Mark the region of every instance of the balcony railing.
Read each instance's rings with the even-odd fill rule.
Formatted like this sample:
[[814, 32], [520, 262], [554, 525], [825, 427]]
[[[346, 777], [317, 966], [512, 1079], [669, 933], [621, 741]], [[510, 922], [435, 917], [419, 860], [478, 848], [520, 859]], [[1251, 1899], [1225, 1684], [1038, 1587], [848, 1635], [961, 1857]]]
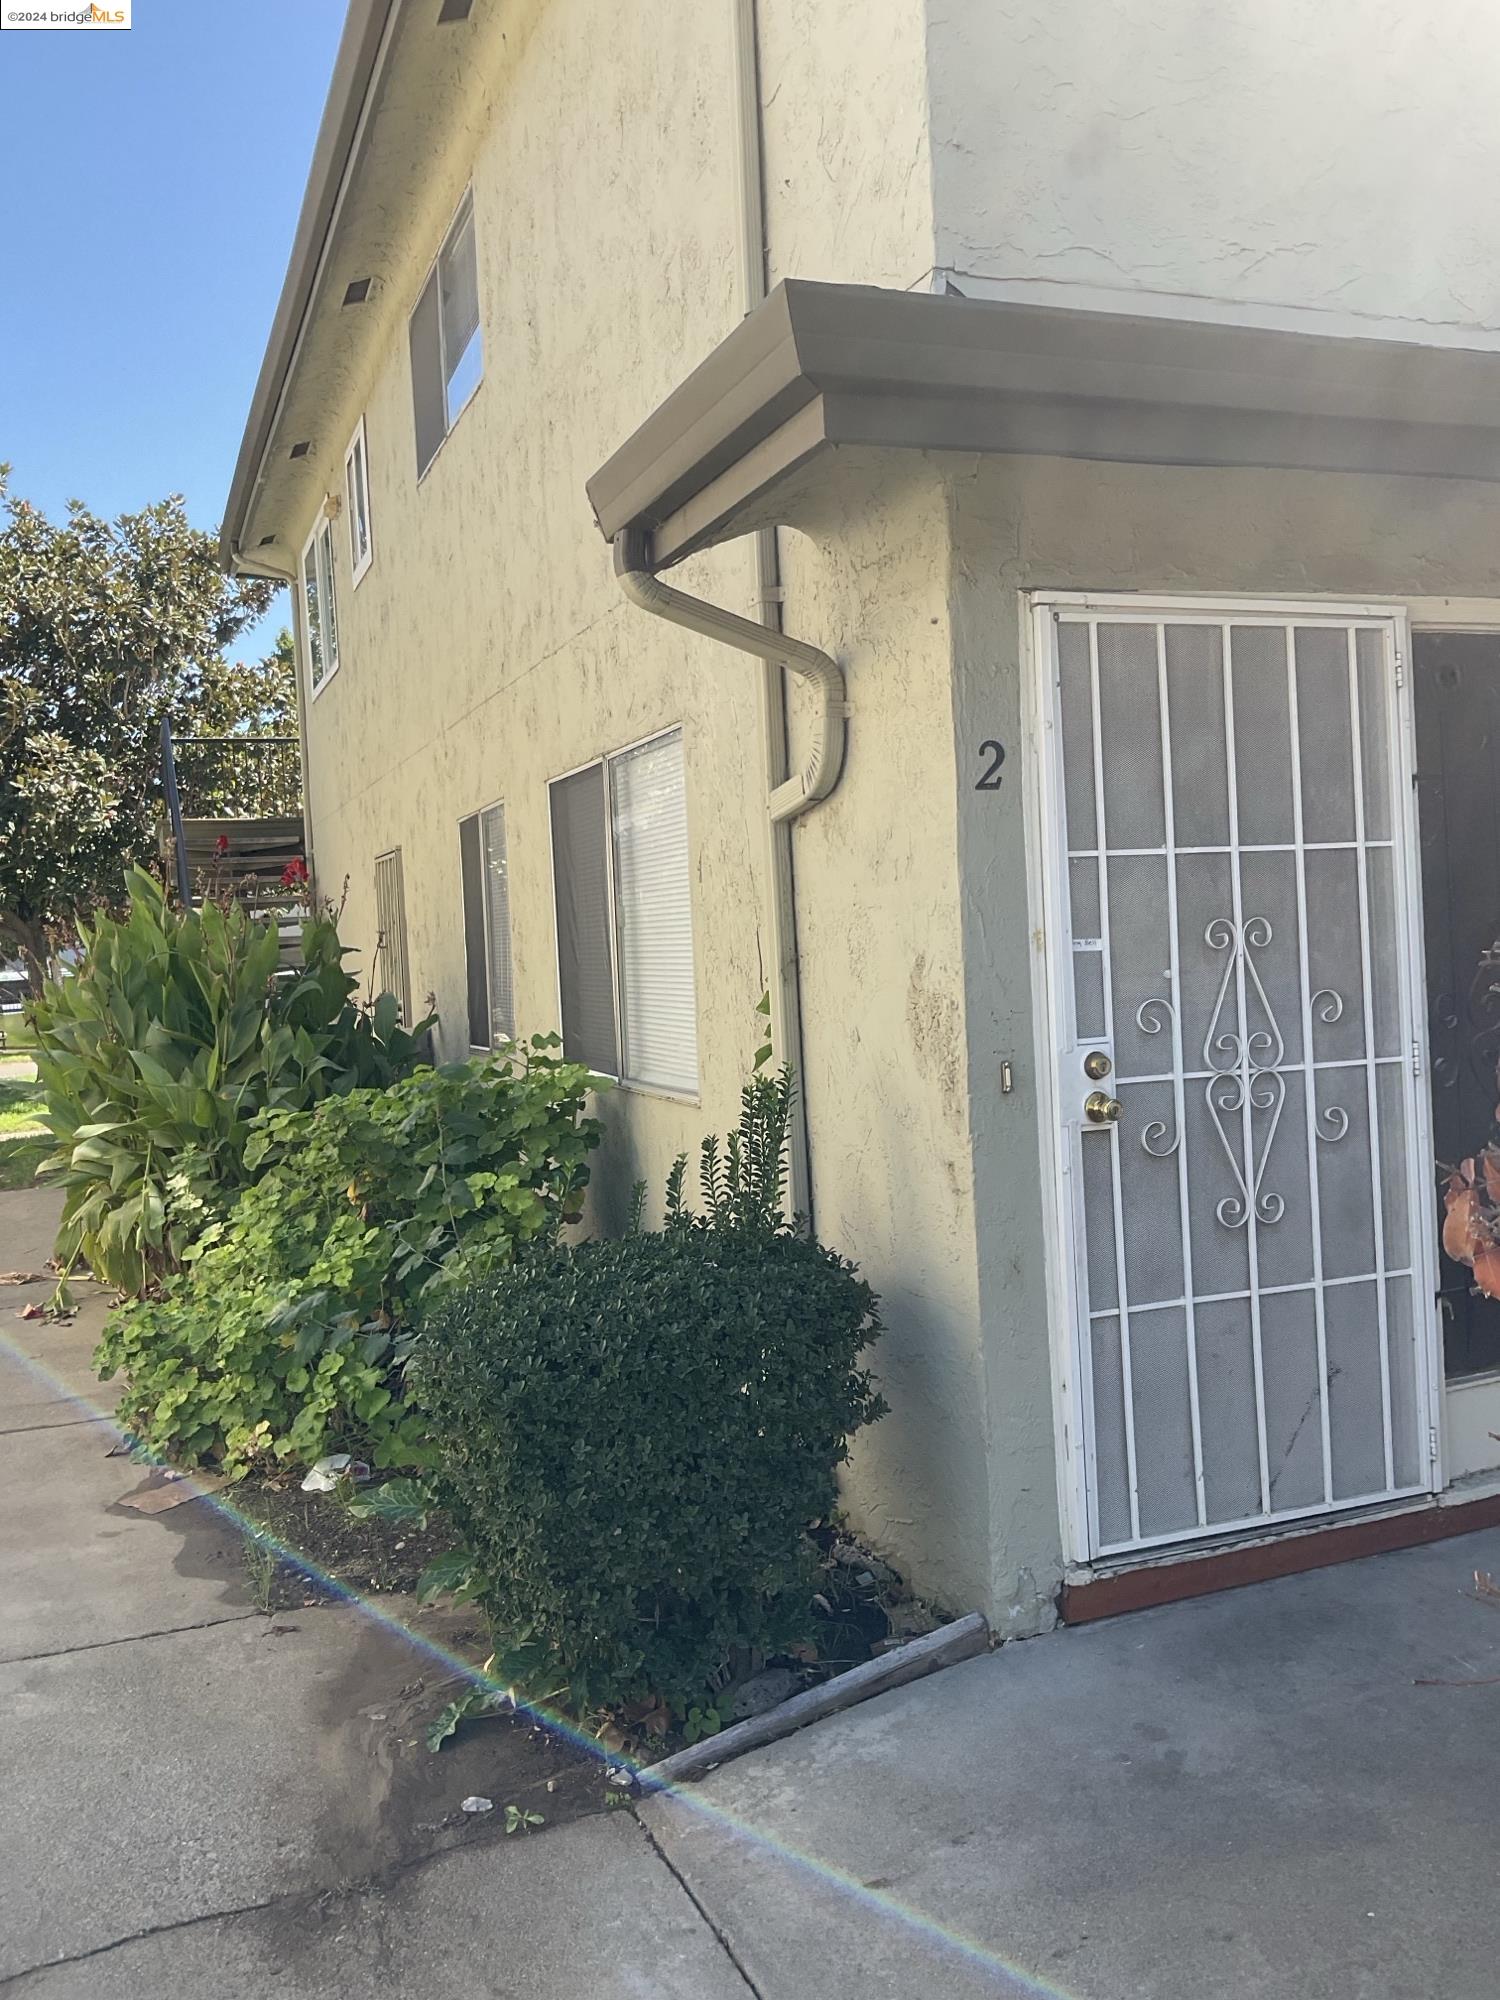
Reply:
[[[313, 893], [305, 872], [299, 741], [296, 737], [198, 736], [175, 738], [165, 718], [161, 727], [161, 771], [163, 798], [162, 857], [170, 870], [184, 908], [205, 897], [233, 896], [281, 916], [310, 908]], [[302, 870], [299, 881], [288, 880], [288, 868]]]

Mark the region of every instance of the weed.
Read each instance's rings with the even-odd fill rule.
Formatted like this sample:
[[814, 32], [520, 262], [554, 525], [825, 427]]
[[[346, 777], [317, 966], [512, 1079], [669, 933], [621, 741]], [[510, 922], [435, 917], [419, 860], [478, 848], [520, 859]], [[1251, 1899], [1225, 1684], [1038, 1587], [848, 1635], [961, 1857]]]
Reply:
[[272, 1609], [272, 1601], [279, 1560], [275, 1547], [261, 1536], [248, 1533], [242, 1542], [242, 1556], [253, 1601], [260, 1612], [268, 1615]]

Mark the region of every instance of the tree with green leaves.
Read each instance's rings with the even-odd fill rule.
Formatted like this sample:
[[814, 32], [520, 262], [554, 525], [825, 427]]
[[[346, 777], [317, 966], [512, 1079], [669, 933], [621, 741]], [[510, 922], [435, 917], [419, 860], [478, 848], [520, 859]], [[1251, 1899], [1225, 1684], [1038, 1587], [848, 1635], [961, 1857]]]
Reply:
[[297, 740], [295, 656], [291, 632], [283, 627], [270, 654], [255, 662], [218, 661], [186, 723], [174, 715], [174, 754], [184, 812], [211, 817], [249, 817], [295, 815], [301, 811], [300, 749]]
[[161, 792], [159, 738], [163, 717], [181, 735], [289, 730], [295, 702], [289, 640], [256, 665], [230, 662], [224, 651], [269, 608], [276, 586], [257, 579], [227, 579], [219, 570], [216, 539], [189, 524], [180, 495], [109, 522], [72, 500], [61, 523], [8, 492], [7, 468], [0, 465], [0, 953], [20, 953], [34, 971], [83, 918], [121, 901], [125, 868], [152, 856]]

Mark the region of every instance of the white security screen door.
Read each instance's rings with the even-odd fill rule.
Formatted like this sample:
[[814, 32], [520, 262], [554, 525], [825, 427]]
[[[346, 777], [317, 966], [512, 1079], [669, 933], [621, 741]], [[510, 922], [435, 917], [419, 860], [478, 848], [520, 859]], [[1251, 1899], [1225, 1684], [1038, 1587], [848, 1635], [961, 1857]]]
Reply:
[[1089, 1554], [1100, 1556], [1356, 1507], [1433, 1487], [1431, 1163], [1421, 1096], [1410, 734], [1395, 620], [1380, 613], [1050, 599], [1035, 610], [1045, 677], [1043, 787], [1052, 847], [1047, 870], [1066, 1289], [1074, 1305], [1068, 1433]]

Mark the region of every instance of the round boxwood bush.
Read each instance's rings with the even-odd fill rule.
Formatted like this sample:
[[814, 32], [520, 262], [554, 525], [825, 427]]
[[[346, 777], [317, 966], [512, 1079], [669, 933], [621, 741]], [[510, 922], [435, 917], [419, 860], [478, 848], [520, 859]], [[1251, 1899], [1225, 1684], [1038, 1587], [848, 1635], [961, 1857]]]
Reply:
[[849, 1434], [886, 1412], [857, 1356], [880, 1329], [874, 1294], [845, 1260], [790, 1230], [716, 1228], [685, 1215], [662, 1232], [546, 1250], [445, 1298], [430, 1315], [412, 1367], [439, 1455], [438, 1492], [471, 1550], [506, 1669], [535, 1695], [566, 1687], [576, 1709], [612, 1706], [651, 1691], [685, 1714], [736, 1645], [771, 1649], [806, 1635], [811, 1609], [809, 1525], [830, 1510]]

